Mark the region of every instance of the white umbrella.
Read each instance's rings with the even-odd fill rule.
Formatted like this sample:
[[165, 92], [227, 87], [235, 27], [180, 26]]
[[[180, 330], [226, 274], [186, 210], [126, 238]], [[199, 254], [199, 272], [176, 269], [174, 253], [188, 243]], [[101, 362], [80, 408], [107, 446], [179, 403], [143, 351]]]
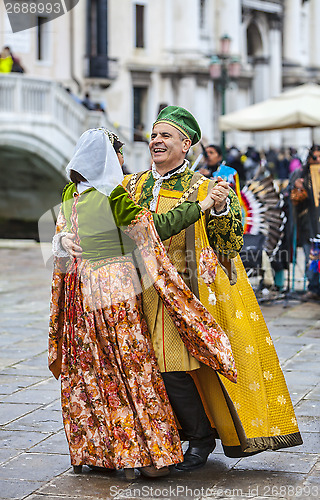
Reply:
[[224, 115], [219, 118], [219, 126], [222, 131], [227, 131], [236, 129], [243, 131], [260, 131], [290, 128], [313, 127], [320, 126], [320, 85], [309, 83], [297, 87], [288, 91], [284, 92], [278, 96], [242, 109], [238, 111]]

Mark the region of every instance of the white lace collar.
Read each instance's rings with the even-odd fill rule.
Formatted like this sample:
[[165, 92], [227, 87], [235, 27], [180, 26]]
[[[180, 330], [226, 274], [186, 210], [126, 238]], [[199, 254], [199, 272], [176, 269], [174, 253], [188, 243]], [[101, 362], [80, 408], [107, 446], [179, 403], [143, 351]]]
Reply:
[[155, 211], [158, 198], [161, 187], [163, 181], [169, 179], [174, 175], [176, 174], [183, 173], [189, 164], [189, 161], [185, 159], [182, 165], [178, 170], [174, 170], [173, 172], [170, 172], [162, 176], [157, 172], [156, 167], [154, 163], [152, 165], [152, 174], [155, 181], [152, 192], [153, 192], [153, 198], [150, 203], [150, 207], [149, 207], [151, 211]]

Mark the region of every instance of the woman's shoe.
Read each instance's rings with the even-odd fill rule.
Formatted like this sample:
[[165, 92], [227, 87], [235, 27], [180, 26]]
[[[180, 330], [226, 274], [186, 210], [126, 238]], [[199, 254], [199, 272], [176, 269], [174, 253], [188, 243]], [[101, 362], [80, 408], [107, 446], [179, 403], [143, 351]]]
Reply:
[[73, 470], [75, 474], [81, 474], [82, 472], [82, 465], [73, 465]]
[[168, 476], [170, 472], [168, 467], [166, 466], [159, 469], [157, 469], [153, 466], [148, 466], [144, 467], [140, 467], [139, 470], [142, 475], [149, 478], [155, 478]]
[[128, 480], [134, 480], [135, 478], [135, 472], [134, 468], [126, 468], [124, 469], [125, 477]]
[[106, 473], [114, 472], [115, 470], [116, 469], [103, 467], [101, 466], [97, 466], [89, 464], [88, 465], [88, 466], [91, 470], [95, 472]]

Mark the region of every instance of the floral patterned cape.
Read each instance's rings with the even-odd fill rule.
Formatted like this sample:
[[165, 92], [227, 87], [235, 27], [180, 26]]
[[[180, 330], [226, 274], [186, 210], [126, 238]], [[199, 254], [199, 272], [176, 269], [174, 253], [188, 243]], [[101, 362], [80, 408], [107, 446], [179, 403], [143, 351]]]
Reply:
[[229, 339], [222, 329], [209, 312], [193, 294], [184, 282], [171, 262], [161, 241], [155, 229], [151, 213], [144, 208], [136, 217], [127, 228], [122, 228], [137, 244], [146, 271], [154, 286], [164, 303], [177, 328], [182, 339], [188, 350], [196, 359], [220, 373], [234, 383], [237, 379], [237, 373]]

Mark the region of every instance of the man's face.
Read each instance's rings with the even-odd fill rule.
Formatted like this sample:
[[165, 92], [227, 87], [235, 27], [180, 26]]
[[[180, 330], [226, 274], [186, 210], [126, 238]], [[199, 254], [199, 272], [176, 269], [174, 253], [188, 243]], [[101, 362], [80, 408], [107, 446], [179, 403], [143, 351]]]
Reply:
[[215, 148], [210, 147], [206, 147], [206, 152], [208, 156], [207, 161], [207, 165], [209, 166], [213, 166], [215, 165], [222, 160], [222, 159], [221, 155], [219, 155]]
[[183, 163], [186, 154], [191, 145], [190, 139], [182, 139], [178, 130], [174, 127], [165, 123], [158, 123], [153, 128], [149, 145], [149, 147], [153, 162], [155, 163], [156, 167], [160, 167], [162, 171], [168, 172]]
[[313, 150], [312, 155], [314, 158], [310, 157], [309, 160], [309, 164], [320, 164], [320, 151], [314, 151]]

